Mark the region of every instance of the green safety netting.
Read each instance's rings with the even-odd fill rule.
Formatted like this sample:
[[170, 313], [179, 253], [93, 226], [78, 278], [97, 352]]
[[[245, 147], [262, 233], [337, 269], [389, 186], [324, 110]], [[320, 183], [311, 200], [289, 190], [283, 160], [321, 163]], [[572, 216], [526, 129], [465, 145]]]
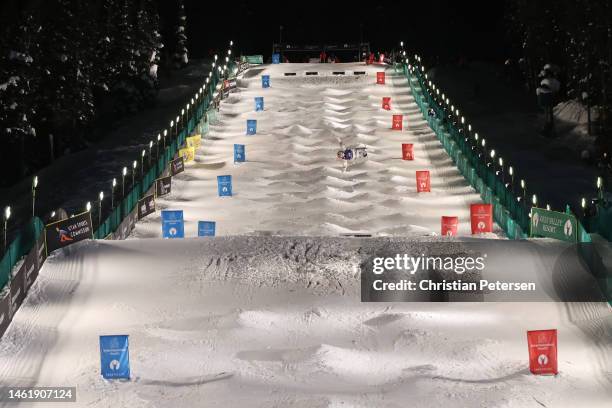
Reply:
[[6, 251], [3, 257], [0, 261], [0, 288], [3, 288], [9, 280], [10, 273], [17, 262], [32, 249], [42, 233], [44, 226], [41, 220], [37, 217], [33, 217], [17, 234], [11, 244], [7, 246]]

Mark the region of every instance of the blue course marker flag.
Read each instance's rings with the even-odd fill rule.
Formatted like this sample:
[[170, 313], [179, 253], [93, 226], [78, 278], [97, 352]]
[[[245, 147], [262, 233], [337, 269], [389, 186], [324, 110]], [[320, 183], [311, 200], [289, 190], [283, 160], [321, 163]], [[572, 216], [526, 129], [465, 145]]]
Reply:
[[272, 64], [279, 64], [280, 62], [280, 54], [276, 53], [275, 53], [273, 54], [272, 55]]
[[184, 238], [184, 229], [183, 210], [162, 210], [161, 214], [162, 220], [162, 234], [163, 238]]
[[255, 97], [255, 111], [263, 111], [264, 109], [264, 98], [262, 97]]
[[247, 122], [246, 127], [247, 125], [247, 130], [246, 134], [249, 135], [255, 135], [257, 132], [257, 120], [253, 119], [248, 119]]
[[262, 75], [262, 88], [269, 88], [270, 86], [270, 76], [268, 75]]
[[128, 335], [105, 335], [99, 337], [100, 345], [101, 371], [103, 378], [108, 379], [130, 379], [129, 348]]
[[200, 237], [211, 236], [215, 236], [216, 224], [214, 221], [199, 221], [198, 224], [198, 236]]
[[221, 197], [228, 196], [232, 196], [232, 176], [230, 175], [223, 175], [221, 176], [217, 176], [218, 184], [218, 195]]
[[246, 161], [245, 150], [245, 145], [243, 144], [234, 144], [234, 163], [239, 163], [244, 162]]

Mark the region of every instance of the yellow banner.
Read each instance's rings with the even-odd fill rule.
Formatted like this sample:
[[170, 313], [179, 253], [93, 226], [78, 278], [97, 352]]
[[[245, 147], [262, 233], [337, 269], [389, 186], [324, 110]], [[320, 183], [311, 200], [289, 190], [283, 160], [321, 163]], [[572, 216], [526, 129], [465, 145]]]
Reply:
[[201, 136], [202, 135], [198, 134], [186, 138], [186, 143], [187, 147], [193, 147], [197, 149], [198, 148], [201, 146]]
[[195, 148], [193, 147], [187, 147], [179, 150], [179, 156], [183, 157], [184, 162], [189, 162], [195, 160]]

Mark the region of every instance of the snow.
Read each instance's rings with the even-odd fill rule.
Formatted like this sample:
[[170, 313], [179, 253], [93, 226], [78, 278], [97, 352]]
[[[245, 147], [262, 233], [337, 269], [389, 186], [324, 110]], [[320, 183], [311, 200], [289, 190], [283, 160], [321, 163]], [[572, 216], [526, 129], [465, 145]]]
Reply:
[[[557, 303], [559, 257], [549, 255], [549, 240], [528, 241], [514, 245], [504, 239], [494, 240], [507, 255], [506, 262], [488, 268], [489, 279], [512, 274], [537, 277], [549, 302], [481, 303], [361, 303], [360, 298], [360, 266], [374, 250], [416, 251], [426, 242], [439, 242], [440, 215], [460, 216], [458, 251], [467, 239], [469, 204], [481, 200], [460, 175], [418, 112], [404, 79], [387, 69], [387, 86], [374, 85], [377, 68], [351, 64], [319, 65], [286, 64], [251, 68], [238, 81], [239, 91], [222, 103], [218, 119], [185, 172], [173, 179], [172, 194], [157, 200], [158, 208], [184, 209], [187, 236], [194, 238], [197, 220], [215, 220], [220, 237], [161, 240], [159, 212], [138, 223], [130, 239], [123, 241], [85, 241], [53, 254], [45, 264], [24, 303], [0, 343], [0, 382], [4, 385], [77, 386], [77, 407], [364, 407], [529, 407], [606, 407], [612, 397], [610, 366], [612, 322], [608, 303]], [[526, 330], [558, 328], [560, 373], [557, 377], [537, 377], [528, 372]], [[131, 381], [105, 381], [100, 376], [98, 335], [130, 334]], [[369, 159], [345, 170], [335, 156], [341, 141], [344, 145], [366, 144]], [[235, 197], [217, 198], [216, 175], [233, 175]], [[415, 193], [415, 170], [432, 171], [432, 193]], [[560, 268], [586, 280], [590, 274], [575, 257]], [[232, 159], [233, 143], [246, 143], [247, 164], [234, 165]], [[401, 161], [401, 142], [415, 142], [416, 161]], [[407, 114], [403, 132], [390, 130], [392, 113]], [[330, 70], [366, 70], [369, 75], [334, 77]], [[246, 119], [258, 119], [258, 135], [245, 136]], [[266, 111], [254, 113], [254, 96], [265, 96]], [[338, 237], [340, 233], [370, 232], [375, 238]], [[381, 110], [381, 96], [391, 96], [392, 112]], [[261, 89], [261, 74], [271, 74], [272, 88]], [[304, 71], [320, 70], [320, 77], [304, 77]], [[299, 73], [296, 77], [283, 77], [283, 71]]]

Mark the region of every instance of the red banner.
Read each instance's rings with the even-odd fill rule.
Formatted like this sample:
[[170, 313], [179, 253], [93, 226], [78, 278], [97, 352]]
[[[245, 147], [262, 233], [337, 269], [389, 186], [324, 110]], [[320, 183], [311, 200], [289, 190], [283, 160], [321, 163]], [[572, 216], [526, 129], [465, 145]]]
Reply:
[[385, 72], [377, 72], [376, 75], [376, 83], [384, 85], [385, 83]]
[[527, 334], [529, 353], [529, 363], [531, 373], [539, 375], [546, 374], [556, 375], [558, 372], [557, 349], [557, 329], [551, 329], [549, 330], [542, 330], [528, 331]]
[[392, 120], [392, 129], [395, 130], [402, 130], [403, 126], [403, 115], [393, 115]]
[[407, 143], [403, 143], [402, 146], [402, 159], [405, 160], [414, 160], [413, 148], [413, 144]]
[[492, 232], [493, 227], [492, 204], [472, 204], [470, 208], [471, 226], [472, 234], [479, 234], [483, 233]]
[[382, 100], [382, 109], [387, 110], [391, 110], [391, 108], [390, 104], [391, 98], [389, 97], [383, 97]]
[[441, 236], [456, 236], [458, 227], [458, 217], [454, 216], [441, 216]]
[[430, 182], [430, 172], [428, 171], [416, 171], [417, 192], [430, 192], [431, 185]]

